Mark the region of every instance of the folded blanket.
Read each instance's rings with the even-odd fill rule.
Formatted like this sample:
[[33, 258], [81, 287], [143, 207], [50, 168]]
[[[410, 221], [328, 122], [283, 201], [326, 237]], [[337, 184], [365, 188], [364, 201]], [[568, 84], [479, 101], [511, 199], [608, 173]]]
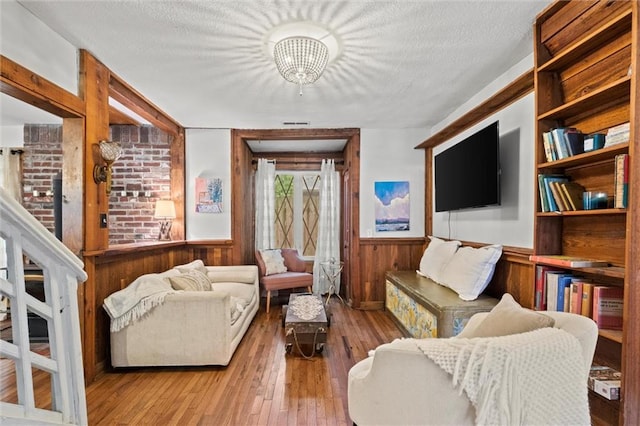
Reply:
[[553, 328], [543, 328], [531, 332], [499, 337], [477, 338], [422, 339], [416, 341], [419, 348], [434, 362], [453, 377], [453, 385], [458, 388], [460, 393], [464, 391], [476, 410], [476, 425], [590, 425], [590, 419], [586, 381], [589, 373], [585, 370], [580, 344], [574, 336], [562, 330]]
[[163, 303], [166, 295], [175, 292], [170, 283], [162, 274], [146, 274], [138, 278], [125, 288], [108, 296], [103, 302], [103, 306], [111, 318], [111, 322], [110, 331], [116, 332], [145, 315], [153, 308]]

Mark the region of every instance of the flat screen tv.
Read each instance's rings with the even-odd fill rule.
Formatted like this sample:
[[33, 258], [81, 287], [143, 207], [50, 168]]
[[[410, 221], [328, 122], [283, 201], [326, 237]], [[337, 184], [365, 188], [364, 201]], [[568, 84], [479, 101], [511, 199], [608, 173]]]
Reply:
[[440, 212], [495, 205], [500, 205], [500, 172], [499, 149], [499, 127], [497, 121], [435, 156], [435, 211]]

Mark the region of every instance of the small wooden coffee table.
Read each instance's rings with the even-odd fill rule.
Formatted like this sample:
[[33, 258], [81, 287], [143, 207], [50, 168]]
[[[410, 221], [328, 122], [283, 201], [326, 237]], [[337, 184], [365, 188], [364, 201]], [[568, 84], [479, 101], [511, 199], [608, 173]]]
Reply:
[[[292, 293], [289, 300], [289, 304], [283, 307], [283, 323], [286, 338], [285, 349], [287, 353], [291, 352], [294, 345], [303, 357], [310, 358], [316, 353], [321, 353], [327, 340], [327, 331], [329, 324], [326, 309], [320, 296], [306, 293]], [[313, 351], [311, 355], [307, 355], [301, 350], [301, 345], [310, 345]]]

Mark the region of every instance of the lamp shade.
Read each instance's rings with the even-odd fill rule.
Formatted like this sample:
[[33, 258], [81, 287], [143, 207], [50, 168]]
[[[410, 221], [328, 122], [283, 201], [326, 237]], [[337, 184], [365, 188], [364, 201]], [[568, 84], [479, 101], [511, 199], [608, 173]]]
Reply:
[[176, 214], [175, 205], [172, 200], [158, 200], [156, 203], [154, 217], [162, 219], [172, 219], [176, 218]]

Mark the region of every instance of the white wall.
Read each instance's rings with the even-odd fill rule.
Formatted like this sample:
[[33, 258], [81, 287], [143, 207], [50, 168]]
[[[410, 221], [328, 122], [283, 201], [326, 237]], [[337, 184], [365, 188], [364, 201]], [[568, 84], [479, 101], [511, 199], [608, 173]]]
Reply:
[[24, 126], [13, 125], [9, 126], [0, 125], [0, 147], [24, 147]]
[[[533, 248], [534, 154], [535, 120], [534, 95], [531, 93], [434, 149], [434, 156], [496, 120], [499, 120], [500, 138], [500, 157], [502, 170], [501, 181], [501, 206], [488, 207], [450, 212], [433, 213], [433, 234], [437, 236], [469, 241], [500, 244], [527, 248]], [[495, 93], [532, 67], [534, 58], [529, 56], [492, 83], [462, 106], [446, 120], [434, 127], [434, 133], [443, 128], [448, 124]]]
[[[231, 138], [229, 129], [187, 129], [185, 137], [185, 180], [186, 240], [201, 240], [205, 239], [218, 240], [231, 238]], [[221, 178], [223, 182], [223, 213], [195, 213], [195, 181], [196, 177]]]
[[[424, 194], [425, 170], [424, 149], [413, 149], [427, 138], [429, 132], [425, 129], [361, 129], [360, 164], [360, 236], [364, 238], [369, 237], [383, 238], [390, 237], [402, 238], [415, 237], [424, 237], [425, 205]], [[410, 227], [409, 231], [389, 232], [375, 232], [375, 202], [374, 185], [375, 181], [409, 181], [410, 195]]]
[[5, 56], [74, 94], [78, 94], [78, 60], [77, 49], [69, 43], [61, 36], [48, 27], [14, 0], [1, 0], [0, 5], [0, 52]]

